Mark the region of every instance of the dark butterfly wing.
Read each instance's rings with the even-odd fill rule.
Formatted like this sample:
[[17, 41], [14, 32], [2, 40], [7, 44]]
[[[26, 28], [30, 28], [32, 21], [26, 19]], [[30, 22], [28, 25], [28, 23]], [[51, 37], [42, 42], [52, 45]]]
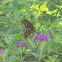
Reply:
[[30, 34], [35, 32], [35, 30], [33, 26], [30, 22], [25, 19], [24, 18], [21, 22], [23, 25], [25, 31], [23, 37], [24, 35], [25, 40]]
[[30, 30], [31, 29], [27, 28], [24, 33], [24, 35], [23, 35], [25, 39], [31, 34]]

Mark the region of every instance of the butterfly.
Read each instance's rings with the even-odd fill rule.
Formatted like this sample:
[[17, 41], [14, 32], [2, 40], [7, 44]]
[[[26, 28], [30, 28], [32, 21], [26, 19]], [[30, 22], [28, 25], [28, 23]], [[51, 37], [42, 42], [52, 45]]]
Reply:
[[27, 39], [31, 33], [35, 33], [36, 31], [33, 26], [32, 23], [25, 19], [24, 18], [21, 22], [23, 26], [25, 31], [23, 35], [24, 38]]

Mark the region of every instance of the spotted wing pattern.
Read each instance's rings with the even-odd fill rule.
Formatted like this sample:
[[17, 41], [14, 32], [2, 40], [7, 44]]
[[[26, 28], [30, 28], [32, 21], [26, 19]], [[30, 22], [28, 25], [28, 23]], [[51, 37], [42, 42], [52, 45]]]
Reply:
[[32, 33], [35, 33], [35, 30], [32, 24], [32, 23], [25, 19], [24, 18], [21, 22], [23, 26], [25, 31], [23, 35], [25, 39]]

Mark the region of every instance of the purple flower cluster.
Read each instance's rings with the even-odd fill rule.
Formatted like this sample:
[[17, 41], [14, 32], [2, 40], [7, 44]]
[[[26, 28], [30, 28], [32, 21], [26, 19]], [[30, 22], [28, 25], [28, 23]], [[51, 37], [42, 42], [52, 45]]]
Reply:
[[1, 48], [0, 51], [0, 53], [4, 51], [5, 51], [5, 50]]
[[22, 43], [24, 42], [19, 42], [17, 41], [14, 43], [18, 45], [18, 49], [20, 47], [24, 47], [26, 46]]
[[44, 41], [44, 39], [50, 37], [48, 35], [44, 35], [46, 34], [44, 33], [40, 34], [37, 34], [37, 35], [34, 40], [34, 41], [39, 40]]

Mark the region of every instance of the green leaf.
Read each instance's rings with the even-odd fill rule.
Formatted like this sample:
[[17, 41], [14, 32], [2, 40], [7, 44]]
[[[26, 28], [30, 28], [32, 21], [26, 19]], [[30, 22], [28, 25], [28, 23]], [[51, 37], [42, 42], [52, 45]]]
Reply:
[[39, 58], [39, 54], [34, 52], [32, 53], [35, 57]]
[[40, 25], [39, 21], [38, 23], [37, 21], [36, 26], [39, 27]]
[[60, 9], [62, 9], [62, 5], [61, 4]]
[[58, 26], [58, 24], [56, 23], [52, 23], [52, 27], [53, 27], [57, 28]]
[[4, 13], [2, 12], [4, 11], [0, 11], [0, 14]]
[[59, 55], [55, 55], [51, 56], [48, 56], [48, 57], [51, 62], [55, 62], [55, 61], [58, 56]]
[[57, 16], [58, 17], [60, 15], [58, 11]]
[[41, 57], [42, 60], [45, 56], [48, 56], [46, 54], [42, 54]]
[[25, 14], [23, 13], [27, 11], [25, 10], [20, 10], [20, 13]]
[[54, 41], [58, 41], [56, 42], [61, 41], [61, 38], [59, 33], [58, 33], [55, 38]]
[[44, 8], [45, 6], [46, 8], [47, 2], [46, 2], [40, 6], [40, 10]]
[[52, 11], [48, 11], [45, 13], [51, 15], [52, 13]]
[[36, 11], [38, 12], [34, 13], [35, 17], [39, 17], [40, 15], [40, 11]]

